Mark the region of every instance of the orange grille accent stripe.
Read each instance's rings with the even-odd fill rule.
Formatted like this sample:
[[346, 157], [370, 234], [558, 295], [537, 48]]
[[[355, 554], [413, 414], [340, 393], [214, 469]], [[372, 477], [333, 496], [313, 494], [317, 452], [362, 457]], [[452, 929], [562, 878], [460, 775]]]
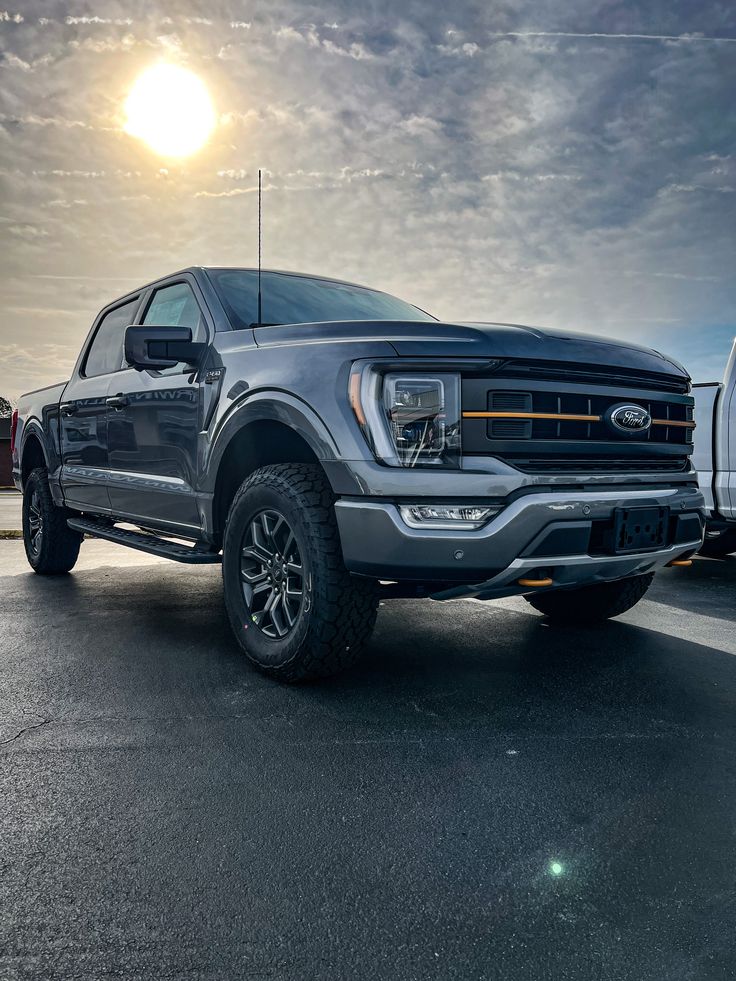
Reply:
[[652, 419], [652, 425], [658, 425], [679, 427], [692, 429], [696, 427], [696, 423], [692, 421], [684, 421], [661, 419]]
[[566, 414], [562, 413], [509, 412], [497, 411], [467, 411], [462, 413], [463, 418], [475, 418], [498, 419], [508, 418], [523, 419], [543, 419], [552, 420], [597, 422], [601, 420], [601, 415]]

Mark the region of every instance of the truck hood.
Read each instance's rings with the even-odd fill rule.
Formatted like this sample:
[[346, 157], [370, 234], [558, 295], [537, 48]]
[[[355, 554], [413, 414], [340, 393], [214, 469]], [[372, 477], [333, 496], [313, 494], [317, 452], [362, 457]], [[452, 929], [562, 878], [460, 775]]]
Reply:
[[672, 375], [686, 379], [690, 377], [681, 365], [650, 348], [588, 334], [510, 324], [377, 321], [348, 321], [255, 328], [254, 333], [258, 346], [323, 342], [383, 341], [390, 343], [398, 355], [412, 358], [439, 357], [511, 358], [529, 360], [545, 360], [575, 364], [602, 364]]

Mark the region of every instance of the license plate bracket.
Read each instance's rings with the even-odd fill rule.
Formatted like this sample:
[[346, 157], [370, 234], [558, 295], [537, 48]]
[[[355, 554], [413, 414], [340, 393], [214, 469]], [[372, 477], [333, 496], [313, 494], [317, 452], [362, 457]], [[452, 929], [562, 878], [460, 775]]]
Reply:
[[631, 508], [615, 508], [614, 513], [614, 533], [613, 538], [615, 554], [655, 550], [664, 547], [668, 544], [669, 526], [669, 507], [633, 507]]

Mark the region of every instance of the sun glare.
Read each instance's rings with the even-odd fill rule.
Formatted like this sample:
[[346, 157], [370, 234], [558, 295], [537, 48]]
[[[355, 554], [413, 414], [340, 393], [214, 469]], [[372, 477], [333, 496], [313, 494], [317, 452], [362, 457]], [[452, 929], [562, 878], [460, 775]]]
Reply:
[[170, 64], [159, 64], [150, 68], [138, 77], [125, 103], [126, 121], [124, 131], [143, 141], [156, 153], [164, 157], [175, 158], [186, 157], [196, 152], [206, 143], [214, 128], [216, 120], [215, 113], [208, 91], [201, 79], [188, 69]]

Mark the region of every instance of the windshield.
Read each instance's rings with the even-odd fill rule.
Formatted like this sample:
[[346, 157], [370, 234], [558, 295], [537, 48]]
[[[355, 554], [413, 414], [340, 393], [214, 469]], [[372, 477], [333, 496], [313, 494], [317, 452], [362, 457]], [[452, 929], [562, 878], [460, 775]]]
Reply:
[[[260, 320], [264, 324], [293, 324], [332, 321], [377, 320], [431, 321], [435, 319], [412, 305], [385, 293], [332, 281], [282, 273], [261, 272], [262, 311]], [[258, 275], [256, 270], [212, 269], [207, 270], [235, 328], [247, 327], [258, 323]]]

